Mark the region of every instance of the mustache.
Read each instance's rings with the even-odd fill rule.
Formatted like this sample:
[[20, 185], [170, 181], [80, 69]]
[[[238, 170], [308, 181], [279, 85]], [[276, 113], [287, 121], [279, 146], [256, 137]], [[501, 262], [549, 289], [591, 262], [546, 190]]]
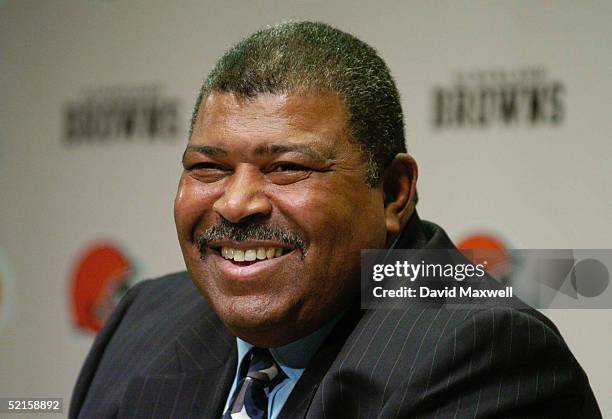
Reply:
[[280, 243], [285, 246], [298, 249], [301, 252], [303, 260], [306, 254], [306, 246], [305, 242], [300, 235], [285, 227], [281, 226], [263, 224], [247, 223], [235, 224], [223, 219], [221, 222], [207, 229], [196, 238], [196, 243], [203, 258], [209, 243], [212, 242], [225, 240], [230, 241], [246, 241], [250, 240], [273, 241]]

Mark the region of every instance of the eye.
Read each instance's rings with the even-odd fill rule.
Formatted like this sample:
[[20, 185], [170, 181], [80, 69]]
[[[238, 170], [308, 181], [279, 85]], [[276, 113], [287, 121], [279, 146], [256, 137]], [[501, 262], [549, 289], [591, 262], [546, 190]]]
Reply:
[[202, 182], [209, 183], [217, 182], [222, 179], [231, 174], [231, 169], [221, 164], [212, 162], [198, 162], [186, 167], [192, 177]]
[[193, 170], [217, 170], [224, 171], [228, 170], [227, 168], [219, 164], [211, 162], [201, 162], [193, 165], [188, 169]]
[[301, 164], [290, 162], [278, 162], [266, 168], [266, 176], [272, 183], [280, 185], [286, 185], [295, 183], [310, 178], [313, 173], [317, 171], [310, 166], [305, 166]]
[[272, 168], [272, 172], [293, 172], [306, 171], [310, 171], [313, 170], [306, 167], [299, 164], [293, 163], [279, 163]]

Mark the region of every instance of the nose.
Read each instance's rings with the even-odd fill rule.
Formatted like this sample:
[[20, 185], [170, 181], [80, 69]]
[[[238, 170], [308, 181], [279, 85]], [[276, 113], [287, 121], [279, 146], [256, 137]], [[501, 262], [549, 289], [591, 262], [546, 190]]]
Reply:
[[258, 169], [251, 167], [246, 167], [238, 166], [228, 180], [226, 188], [221, 196], [213, 205], [213, 210], [228, 221], [232, 223], [239, 223], [254, 219], [264, 218], [270, 215], [272, 210], [272, 206], [270, 201], [263, 191], [264, 177]]

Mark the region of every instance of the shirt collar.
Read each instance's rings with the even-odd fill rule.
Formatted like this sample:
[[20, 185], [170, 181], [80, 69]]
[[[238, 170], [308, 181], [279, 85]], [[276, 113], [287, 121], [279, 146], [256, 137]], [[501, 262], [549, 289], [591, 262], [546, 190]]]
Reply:
[[[276, 348], [270, 348], [271, 354], [279, 366], [290, 379], [297, 379], [301, 374], [328, 335], [344, 313], [341, 313], [318, 330], [297, 340]], [[253, 347], [253, 345], [237, 337], [238, 361], [238, 369], [242, 368], [243, 361], [246, 356]]]

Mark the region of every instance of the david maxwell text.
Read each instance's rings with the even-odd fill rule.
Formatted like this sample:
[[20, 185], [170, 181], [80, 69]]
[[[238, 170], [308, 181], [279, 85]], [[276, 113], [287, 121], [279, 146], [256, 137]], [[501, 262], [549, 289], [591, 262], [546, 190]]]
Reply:
[[373, 287], [373, 294], [375, 298], [413, 298], [417, 297], [424, 298], [460, 298], [464, 297], [473, 298], [511, 298], [513, 295], [513, 290], [511, 286], [507, 286], [502, 289], [481, 289], [470, 287], [445, 287], [442, 289], [436, 288], [432, 288], [425, 286], [419, 286], [417, 295], [417, 289], [410, 287], [405, 286], [395, 289], [385, 289], [382, 287]]

